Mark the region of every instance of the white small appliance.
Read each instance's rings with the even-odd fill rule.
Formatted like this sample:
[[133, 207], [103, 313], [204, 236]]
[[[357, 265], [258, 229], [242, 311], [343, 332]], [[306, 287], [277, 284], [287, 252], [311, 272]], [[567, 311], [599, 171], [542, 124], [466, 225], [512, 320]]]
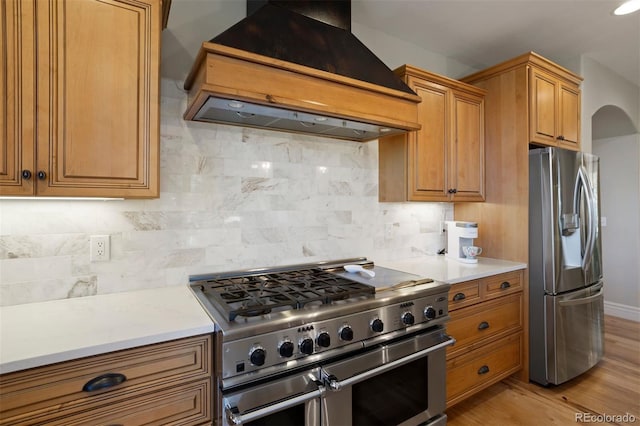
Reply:
[[463, 251], [463, 247], [469, 246], [473, 246], [473, 240], [478, 237], [478, 225], [476, 222], [454, 221], [445, 221], [448, 239], [448, 249], [446, 257], [452, 258], [464, 263], [478, 263], [478, 258], [468, 258]]

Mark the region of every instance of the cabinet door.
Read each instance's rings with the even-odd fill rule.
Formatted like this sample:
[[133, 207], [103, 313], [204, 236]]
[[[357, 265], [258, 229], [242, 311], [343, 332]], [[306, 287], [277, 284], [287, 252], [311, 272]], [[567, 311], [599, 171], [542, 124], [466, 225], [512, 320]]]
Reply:
[[453, 92], [451, 121], [452, 127], [452, 137], [450, 143], [449, 184], [454, 190], [452, 197], [453, 201], [484, 201], [484, 195], [484, 99], [476, 98]]
[[152, 197], [158, 195], [159, 105], [159, 57], [161, 14], [160, 0], [52, 0], [37, 2], [38, 37], [37, 41], [38, 103], [38, 169], [47, 174], [38, 188], [38, 195], [98, 196], [113, 197]]
[[557, 145], [556, 137], [557, 133], [556, 123], [558, 100], [558, 91], [557, 87], [559, 83], [555, 78], [547, 74], [536, 69], [532, 69], [530, 83], [530, 141], [536, 143], [553, 146]]
[[422, 98], [422, 102], [418, 105], [418, 116], [422, 128], [418, 131], [413, 132], [409, 135], [408, 164], [408, 200], [415, 201], [448, 201], [447, 163], [449, 159], [448, 144], [449, 133], [448, 118], [448, 89], [444, 87], [419, 80], [411, 81], [411, 88]]
[[0, 130], [2, 137], [0, 148], [0, 195], [34, 195], [34, 169], [35, 161], [33, 120], [35, 116], [34, 79], [34, 40], [35, 30], [33, 26], [34, 18], [33, 1], [3, 0], [0, 4]]
[[559, 110], [560, 116], [558, 121], [559, 125], [559, 146], [570, 149], [579, 150], [580, 144], [580, 119], [581, 109], [580, 90], [561, 83], [559, 86]]

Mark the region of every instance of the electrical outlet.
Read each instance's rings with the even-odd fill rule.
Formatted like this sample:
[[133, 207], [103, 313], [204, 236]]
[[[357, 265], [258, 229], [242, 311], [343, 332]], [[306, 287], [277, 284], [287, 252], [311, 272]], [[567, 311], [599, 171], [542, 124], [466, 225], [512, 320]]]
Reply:
[[90, 261], [95, 262], [108, 261], [110, 258], [110, 235], [94, 235], [90, 237]]

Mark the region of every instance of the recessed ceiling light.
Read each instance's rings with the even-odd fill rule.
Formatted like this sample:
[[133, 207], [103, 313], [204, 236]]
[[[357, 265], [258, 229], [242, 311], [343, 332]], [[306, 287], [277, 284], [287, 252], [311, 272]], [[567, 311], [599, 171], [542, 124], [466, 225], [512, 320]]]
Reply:
[[315, 117], [315, 121], [320, 122], [328, 121], [326, 117], [318, 116], [319, 117]]
[[640, 0], [628, 0], [617, 8], [612, 12], [616, 15], [624, 15], [632, 13], [636, 11], [640, 10]]

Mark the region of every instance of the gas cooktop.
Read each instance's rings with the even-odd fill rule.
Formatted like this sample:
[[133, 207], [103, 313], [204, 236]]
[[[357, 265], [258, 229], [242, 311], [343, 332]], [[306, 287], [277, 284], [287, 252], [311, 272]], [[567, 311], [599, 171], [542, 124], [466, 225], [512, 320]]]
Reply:
[[224, 311], [229, 321], [234, 321], [238, 316], [249, 317], [258, 316], [293, 309], [302, 309], [307, 306], [314, 305], [330, 304], [335, 301], [371, 295], [375, 294], [375, 287], [343, 277], [319, 268], [304, 268], [270, 273], [260, 272], [252, 274], [245, 271], [237, 275], [223, 276], [195, 281], [192, 285], [199, 285], [203, 294], [215, 301], [217, 307]]

